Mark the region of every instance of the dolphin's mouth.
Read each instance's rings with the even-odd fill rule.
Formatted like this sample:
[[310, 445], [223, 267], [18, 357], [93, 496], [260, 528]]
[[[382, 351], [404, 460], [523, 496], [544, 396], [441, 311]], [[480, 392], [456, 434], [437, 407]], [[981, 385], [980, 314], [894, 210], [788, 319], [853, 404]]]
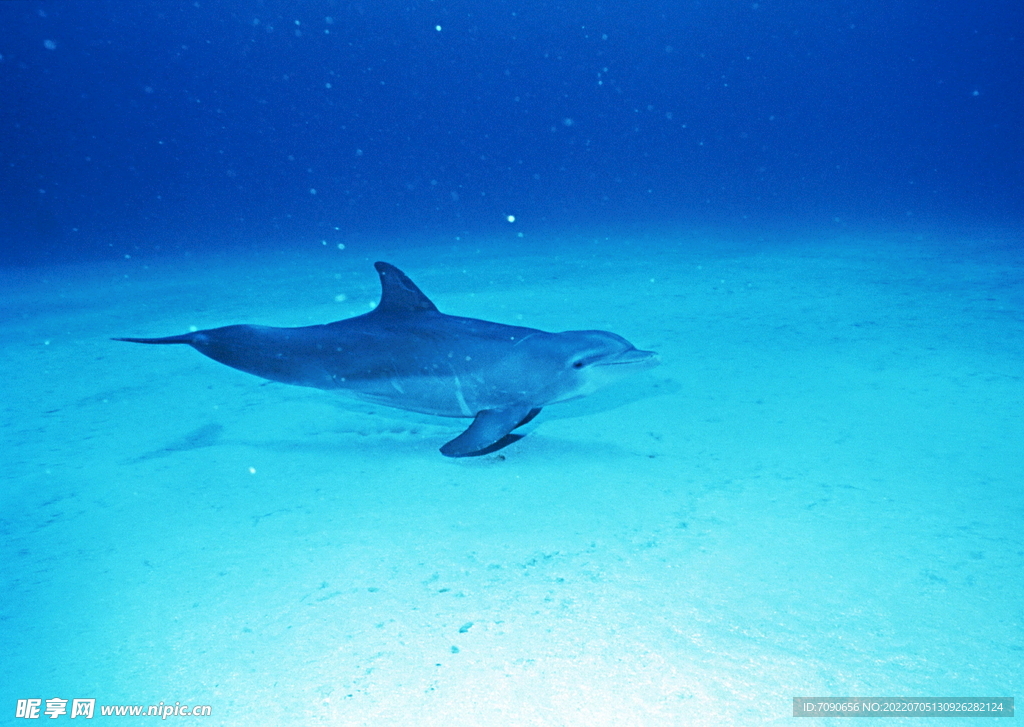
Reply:
[[660, 356], [655, 352], [636, 349], [625, 352], [611, 359], [595, 362], [595, 366], [637, 365], [642, 364], [646, 366], [654, 366], [660, 364]]

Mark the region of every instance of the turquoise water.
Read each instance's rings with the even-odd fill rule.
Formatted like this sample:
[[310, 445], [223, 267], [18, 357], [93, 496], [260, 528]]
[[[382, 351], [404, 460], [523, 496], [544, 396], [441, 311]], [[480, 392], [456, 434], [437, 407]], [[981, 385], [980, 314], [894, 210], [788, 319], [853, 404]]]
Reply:
[[[975, 240], [811, 236], [769, 241], [681, 232], [655, 240], [623, 237], [530, 240], [513, 253], [456, 240], [426, 248], [300, 249], [261, 256], [162, 258], [5, 271], [4, 418], [2, 700], [12, 714], [18, 699], [91, 698], [99, 705], [209, 705], [203, 724], [488, 725], [749, 725], [789, 721], [797, 696], [1012, 696], [1021, 689], [1021, 443], [1022, 260], [997, 234]], [[548, 406], [520, 442], [486, 457], [452, 461], [436, 452], [462, 422], [351, 402], [322, 391], [271, 384], [212, 362], [186, 347], [140, 347], [108, 341], [116, 335], [158, 335], [237, 322], [303, 326], [363, 313], [377, 300], [376, 257], [398, 263], [445, 312], [552, 330], [590, 327], [613, 330], [661, 354], [662, 365], [579, 401]]]

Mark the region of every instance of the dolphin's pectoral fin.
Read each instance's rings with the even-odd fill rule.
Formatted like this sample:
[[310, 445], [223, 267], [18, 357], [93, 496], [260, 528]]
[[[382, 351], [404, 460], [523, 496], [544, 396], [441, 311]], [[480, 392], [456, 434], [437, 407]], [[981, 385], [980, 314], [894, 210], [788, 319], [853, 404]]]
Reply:
[[454, 457], [479, 456], [496, 451], [520, 439], [522, 435], [512, 434], [511, 431], [529, 422], [540, 412], [542, 408], [524, 405], [498, 409], [488, 409], [478, 412], [473, 422], [462, 434], [445, 444], [440, 450], [445, 456]]

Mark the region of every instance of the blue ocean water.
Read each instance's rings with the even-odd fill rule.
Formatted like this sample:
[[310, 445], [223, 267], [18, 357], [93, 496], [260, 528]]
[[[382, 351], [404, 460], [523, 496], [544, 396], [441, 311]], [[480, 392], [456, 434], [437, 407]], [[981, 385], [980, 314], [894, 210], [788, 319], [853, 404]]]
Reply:
[[[0, 266], [3, 354], [2, 593], [0, 601], [0, 714], [16, 725], [34, 706], [70, 720], [75, 698], [107, 705], [209, 705], [204, 724], [529, 725], [752, 725], [792, 721], [793, 697], [1015, 697], [1024, 673], [1024, 375], [1024, 48], [1024, 6], [1016, 2], [549, 2], [16, 1], [0, 3]], [[548, 407], [514, 446], [471, 461], [448, 461], [435, 451], [467, 423], [347, 402], [220, 368], [184, 347], [132, 347], [110, 337], [171, 335], [240, 322], [297, 327], [357, 316], [378, 302], [374, 260], [397, 263], [444, 312], [548, 330], [608, 329], [660, 354], [662, 366], [583, 399]], [[904, 724], [957, 724], [970, 718], [914, 718]]]
[[317, 238], [343, 242], [363, 236], [507, 232], [506, 216], [515, 214], [519, 231], [662, 225], [823, 225], [856, 230], [862, 225], [1016, 224], [1020, 217], [1022, 7], [1010, 0], [985, 3], [687, 2], [600, 4], [289, 2], [231, 3], [10, 2], [2, 4], [1, 210], [4, 259], [19, 262], [146, 252], [149, 248], [204, 248], [231, 240]]

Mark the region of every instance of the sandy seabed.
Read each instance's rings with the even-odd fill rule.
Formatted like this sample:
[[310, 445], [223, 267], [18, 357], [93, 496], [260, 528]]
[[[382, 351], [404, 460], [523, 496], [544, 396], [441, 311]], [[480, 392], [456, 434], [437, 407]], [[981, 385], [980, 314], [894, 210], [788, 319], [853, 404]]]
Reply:
[[[999, 242], [870, 237], [760, 241], [682, 234], [654, 240], [588, 239], [349, 249], [195, 255], [56, 267], [0, 270], [3, 401], [0, 710], [13, 716], [17, 699], [95, 698], [98, 705], [210, 704], [212, 716], [186, 722], [207, 725], [613, 726], [754, 725], [791, 721], [793, 696], [1015, 696], [1024, 685], [1024, 256]], [[659, 353], [663, 364], [585, 399], [547, 407], [517, 444], [485, 457], [451, 461], [436, 450], [468, 423], [352, 402], [334, 394], [270, 383], [217, 364], [185, 347], [143, 347], [109, 341], [111, 336], [160, 336], [240, 322], [307, 326], [364, 313], [377, 301], [376, 258], [397, 264], [447, 313], [551, 330], [605, 328]], [[918, 725], [968, 722], [928, 718], [886, 721]]]

